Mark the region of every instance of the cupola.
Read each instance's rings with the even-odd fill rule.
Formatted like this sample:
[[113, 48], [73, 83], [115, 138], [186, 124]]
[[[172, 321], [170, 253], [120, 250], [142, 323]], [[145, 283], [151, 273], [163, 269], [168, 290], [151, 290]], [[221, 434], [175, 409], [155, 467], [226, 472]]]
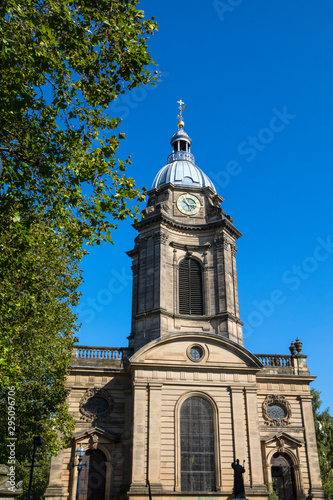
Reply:
[[167, 158], [167, 165], [162, 168], [157, 174], [152, 185], [152, 189], [158, 189], [170, 183], [176, 186], [199, 188], [200, 189], [210, 187], [215, 194], [216, 190], [212, 182], [202, 170], [196, 165], [194, 156], [191, 152], [191, 147], [192, 141], [188, 134], [184, 131], [184, 123], [182, 115], [185, 108], [184, 104], [181, 99], [179, 102], [178, 126], [178, 130], [172, 137], [170, 142], [173, 149], [172, 153]]

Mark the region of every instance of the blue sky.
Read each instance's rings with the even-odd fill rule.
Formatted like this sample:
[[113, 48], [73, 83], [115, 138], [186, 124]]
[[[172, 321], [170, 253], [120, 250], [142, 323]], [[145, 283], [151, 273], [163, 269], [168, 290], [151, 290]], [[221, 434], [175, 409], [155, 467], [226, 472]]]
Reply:
[[[148, 16], [155, 15], [160, 30], [148, 43], [162, 78], [155, 88], [139, 88], [110, 106], [110, 114], [124, 119], [120, 129], [127, 134], [118, 154], [123, 159], [132, 153], [133, 165], [127, 170], [140, 186], [150, 187], [156, 174], [165, 164], [171, 150], [170, 139], [177, 129], [177, 101], [181, 98], [187, 105], [184, 115], [185, 129], [192, 139], [192, 150], [198, 166], [211, 178], [224, 201], [223, 209], [233, 217], [235, 226], [244, 234], [238, 242], [237, 263], [241, 318], [244, 322], [245, 345], [251, 352], [288, 354], [290, 342], [300, 337], [312, 375], [319, 376], [312, 386], [321, 391], [324, 407], [333, 405], [331, 385], [333, 276], [332, 175], [333, 142], [332, 138], [333, 90], [333, 5], [331, 1], [243, 0], [208, 1], [192, 0], [160, 2], [144, 0], [139, 4]], [[126, 346], [130, 328], [131, 298], [131, 262], [125, 251], [132, 249], [136, 232], [129, 222], [120, 223], [113, 235], [115, 246], [106, 244], [92, 249], [83, 263], [85, 281], [83, 285], [79, 319], [82, 323], [79, 343], [83, 345]]]

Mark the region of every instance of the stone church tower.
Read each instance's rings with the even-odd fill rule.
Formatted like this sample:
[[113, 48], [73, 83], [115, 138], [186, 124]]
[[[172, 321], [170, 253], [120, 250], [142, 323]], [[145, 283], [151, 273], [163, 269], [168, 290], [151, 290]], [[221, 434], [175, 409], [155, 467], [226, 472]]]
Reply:
[[181, 101], [178, 130], [171, 140], [172, 151], [165, 166], [156, 174], [142, 220], [135, 226], [138, 232], [133, 250], [127, 252], [133, 262], [132, 324], [128, 348], [77, 346], [74, 351], [71, 374], [68, 379], [69, 404], [77, 422], [73, 441], [52, 462], [49, 485], [45, 497], [50, 500], [75, 499], [77, 494], [78, 464], [76, 452], [80, 445], [85, 449], [82, 463], [88, 463], [80, 475], [79, 500], [96, 500], [195, 499], [206, 497], [233, 499], [234, 474], [231, 465], [237, 458], [244, 467], [245, 496], [249, 499], [268, 499], [267, 485], [273, 484], [281, 500], [324, 499], [321, 484], [309, 384], [316, 378], [310, 375], [300, 341], [290, 344], [291, 355], [252, 354], [244, 346], [239, 309], [236, 264], [236, 241], [241, 235], [221, 206], [222, 200], [210, 180], [196, 164], [191, 149], [191, 139], [184, 130]]
[[135, 241], [135, 248], [127, 254], [133, 258], [133, 297], [132, 330], [129, 344], [135, 351], [150, 341], [172, 333], [189, 331], [213, 333], [230, 339], [243, 346], [242, 323], [239, 318], [239, 311], [236, 266], [236, 247], [235, 240], [242, 235], [232, 224], [232, 219], [220, 207], [222, 201], [209, 178], [196, 166], [194, 157], [190, 150], [192, 141], [184, 130], [180, 120], [178, 132], [171, 139], [172, 152], [168, 158], [168, 164], [159, 171], [150, 190], [147, 207], [144, 211], [144, 219], [136, 225], [139, 235]]

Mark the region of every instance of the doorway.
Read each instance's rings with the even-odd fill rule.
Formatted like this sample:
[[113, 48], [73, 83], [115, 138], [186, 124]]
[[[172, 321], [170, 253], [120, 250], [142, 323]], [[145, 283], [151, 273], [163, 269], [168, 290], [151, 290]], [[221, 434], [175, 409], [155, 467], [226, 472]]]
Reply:
[[293, 463], [290, 457], [285, 453], [275, 453], [271, 460], [271, 469], [273, 485], [276, 492], [280, 500], [297, 500], [295, 484], [295, 476], [294, 472]]
[[105, 496], [106, 474], [106, 458], [103, 452], [97, 449], [95, 450], [88, 450], [83, 458], [82, 463], [83, 464], [87, 463], [87, 467], [83, 467], [81, 474], [80, 488], [79, 493], [79, 500], [104, 500]]

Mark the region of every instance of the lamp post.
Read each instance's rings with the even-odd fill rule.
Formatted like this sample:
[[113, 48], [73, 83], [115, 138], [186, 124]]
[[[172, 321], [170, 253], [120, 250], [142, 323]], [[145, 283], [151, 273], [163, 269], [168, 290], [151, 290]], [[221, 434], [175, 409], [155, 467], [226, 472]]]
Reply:
[[30, 500], [31, 498], [32, 483], [33, 477], [33, 473], [35, 465], [34, 466], [35, 461], [35, 457], [36, 451], [37, 446], [41, 446], [42, 444], [42, 440], [40, 436], [34, 436], [33, 439], [33, 453], [31, 467], [30, 473], [30, 477], [28, 491], [27, 500]]
[[83, 446], [81, 444], [77, 450], [76, 449], [76, 454], [78, 457], [79, 463], [77, 467], [78, 467], [77, 489], [76, 494], [76, 500], [80, 499], [79, 498], [80, 477], [80, 474], [82, 470], [82, 464], [81, 466], [82, 458], [85, 454], [85, 450]]

